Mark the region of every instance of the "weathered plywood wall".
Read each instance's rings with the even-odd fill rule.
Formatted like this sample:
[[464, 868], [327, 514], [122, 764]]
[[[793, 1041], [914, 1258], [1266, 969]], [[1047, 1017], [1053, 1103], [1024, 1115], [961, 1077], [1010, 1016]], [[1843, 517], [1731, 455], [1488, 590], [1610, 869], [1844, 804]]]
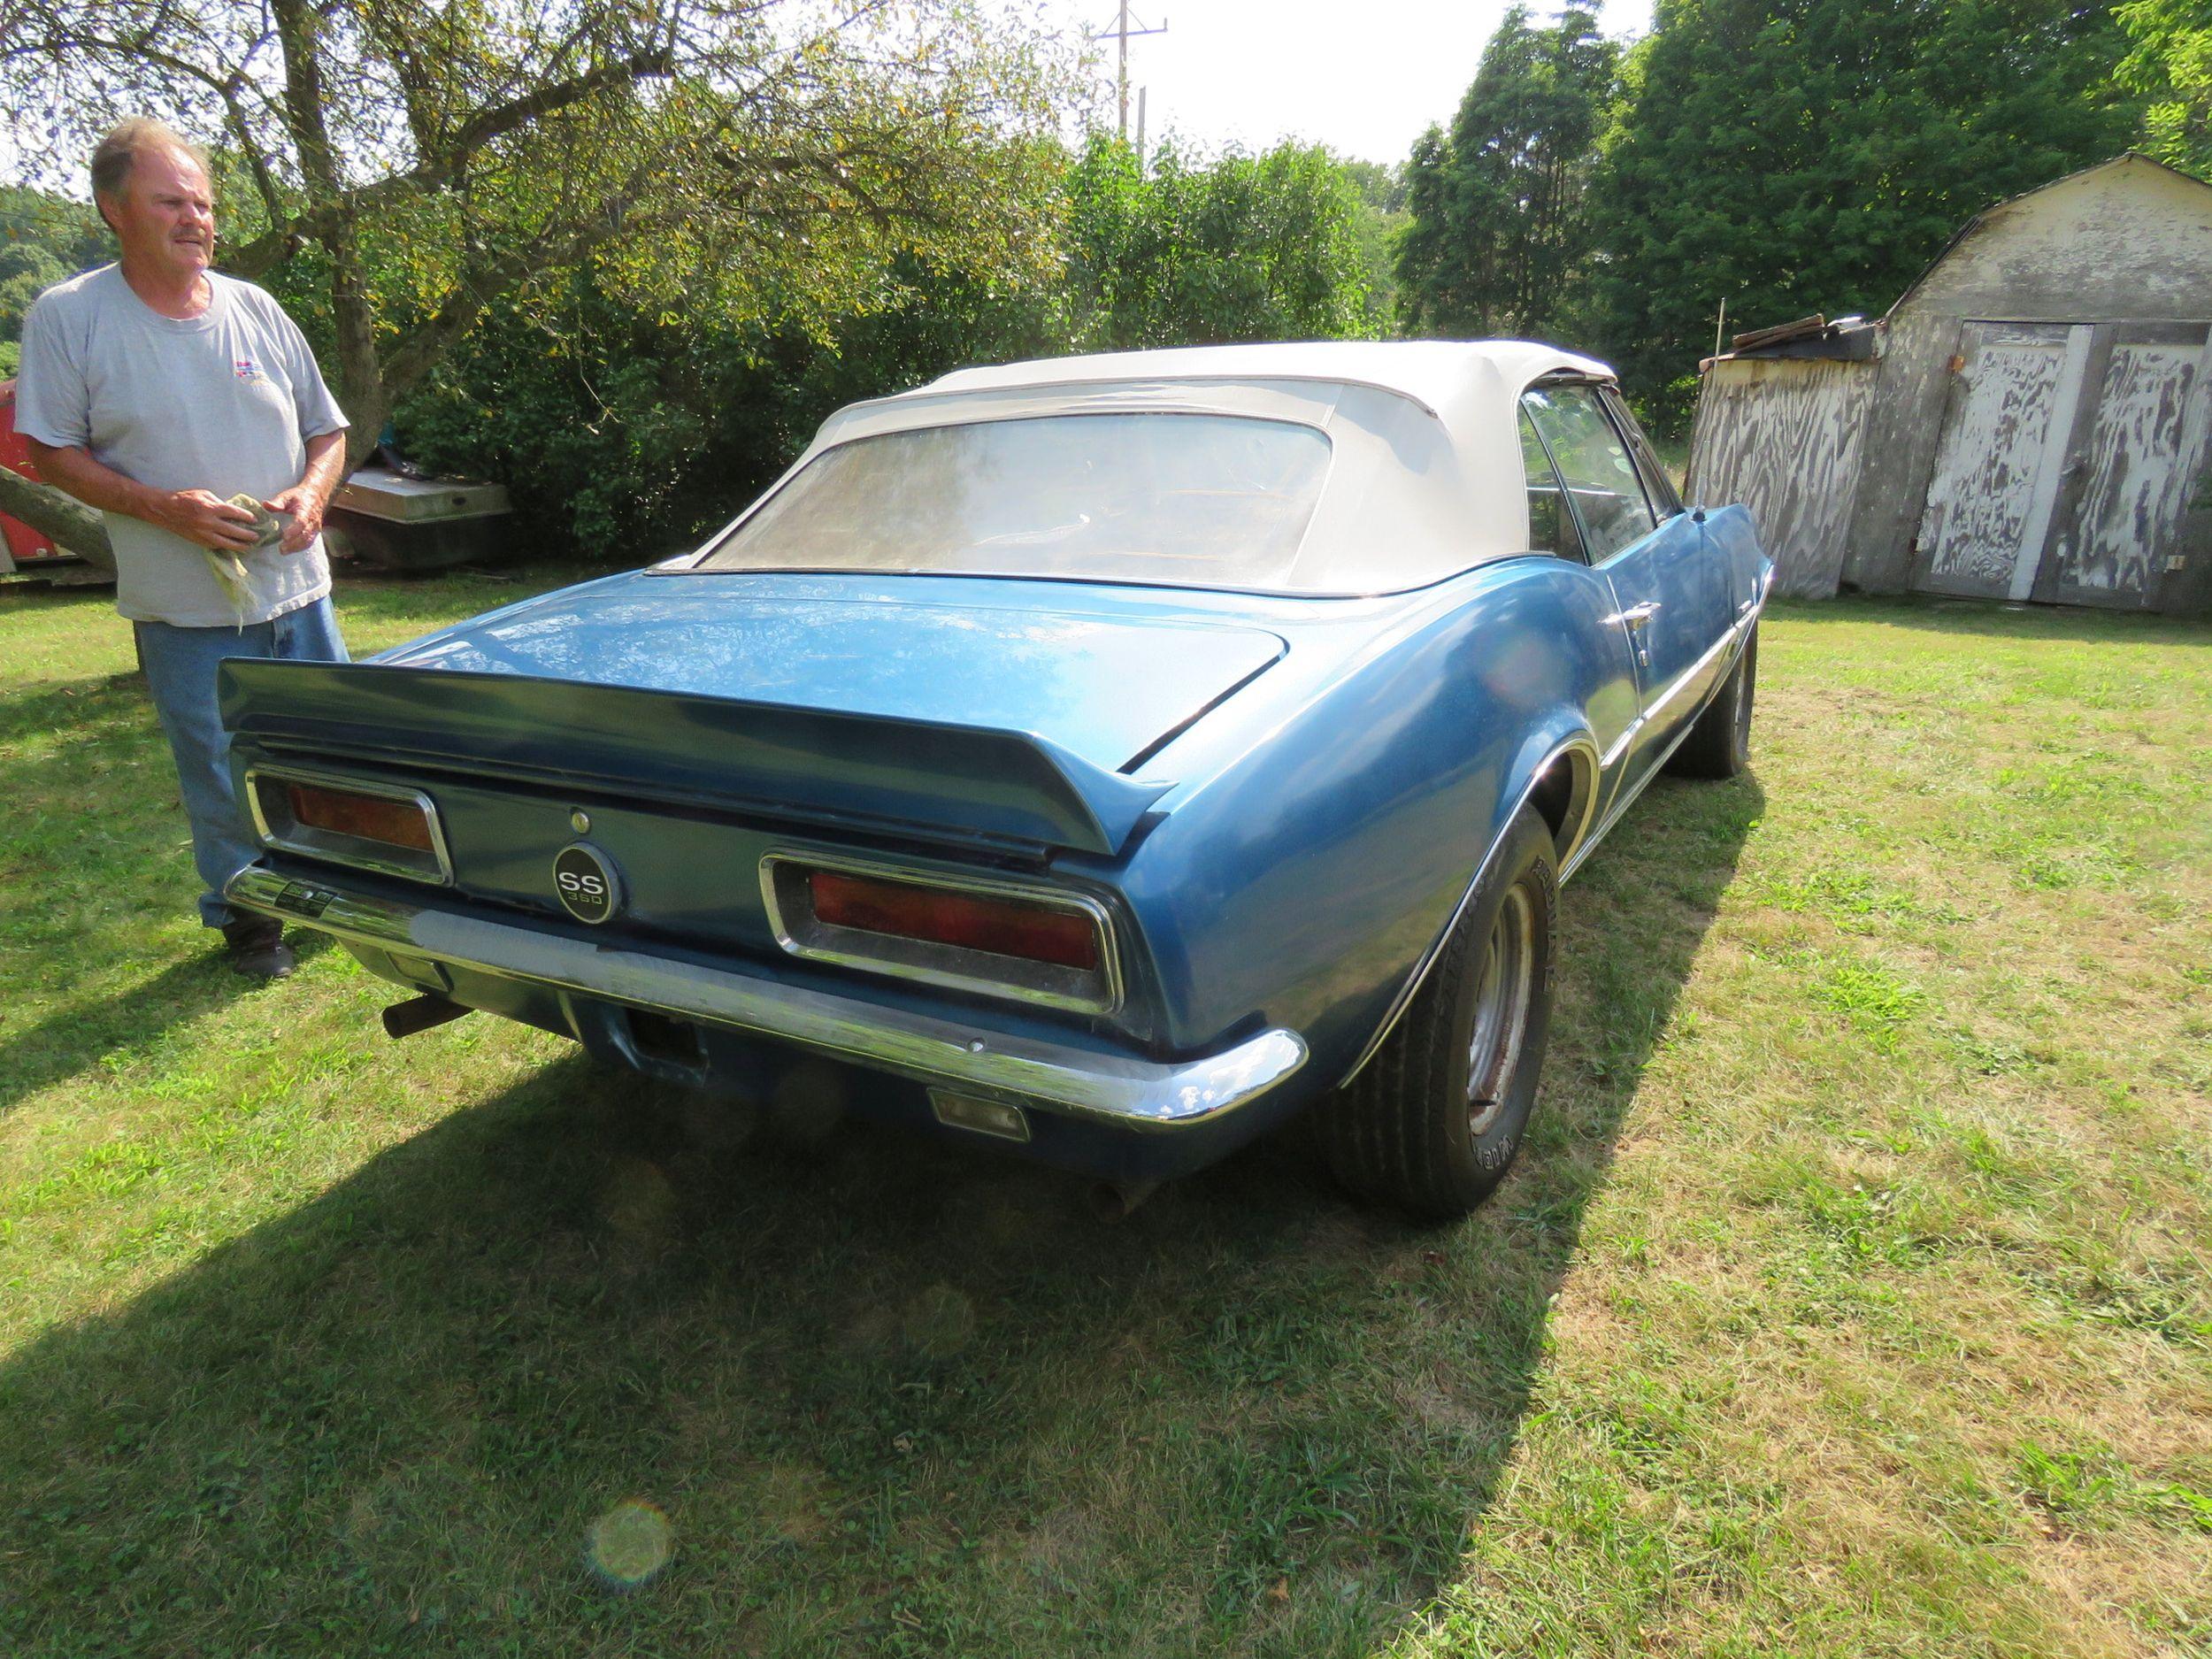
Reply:
[[2194, 341], [2177, 342], [2120, 342], [2111, 346], [2082, 475], [2086, 484], [2075, 519], [2062, 526], [2055, 573], [2058, 592], [2071, 599], [2093, 593], [2143, 594], [2154, 590], [2183, 523], [2205, 457], [2208, 403], [2199, 382], [2206, 347]]
[[1687, 493], [1693, 501], [1709, 505], [1740, 503], [1751, 510], [1764, 546], [1777, 565], [1776, 590], [1797, 597], [1832, 595], [1847, 557], [1854, 494], [1858, 482], [1863, 432], [1876, 365], [1867, 362], [1744, 358], [1717, 362], [1705, 376], [1695, 422]]
[[1919, 533], [1917, 587], [1932, 592], [2025, 598], [2050, 527], [2085, 350], [2087, 330], [2065, 325], [1968, 322], [1962, 333], [1962, 365], [1953, 382]]
[[1850, 552], [1842, 572], [1843, 580], [1870, 592], [1901, 592], [1907, 588], [1913, 550], [1933, 471], [1951, 382], [1948, 362], [1960, 342], [1962, 325], [1956, 317], [1925, 309], [1901, 311], [1890, 319], [1863, 448], [1863, 472], [1849, 533]]
[[[2212, 316], [2212, 189], [2139, 157], [2129, 157], [2065, 179], [1994, 208], [1976, 220], [1888, 315], [1877, 391], [1869, 415], [1843, 581], [1870, 592], [1901, 592], [1914, 581], [1916, 547], [1925, 568], [1931, 549], [1919, 546], [1956, 371], [1966, 364], [1970, 326], [2009, 322], [2092, 326], [2128, 319], [2200, 319]], [[2149, 501], [2146, 475], [2134, 470], [2116, 495], [2089, 503], [2092, 516], [2108, 525], [2177, 510], [2162, 494]], [[2099, 578], [2137, 574], [2121, 560], [2084, 549], [2085, 568]], [[2093, 414], [2101, 380], [2091, 379], [2080, 413]], [[2171, 608], [2171, 595], [2199, 592], [2193, 582], [2174, 584], [2161, 608]], [[2067, 522], [2062, 499], [2056, 524]]]

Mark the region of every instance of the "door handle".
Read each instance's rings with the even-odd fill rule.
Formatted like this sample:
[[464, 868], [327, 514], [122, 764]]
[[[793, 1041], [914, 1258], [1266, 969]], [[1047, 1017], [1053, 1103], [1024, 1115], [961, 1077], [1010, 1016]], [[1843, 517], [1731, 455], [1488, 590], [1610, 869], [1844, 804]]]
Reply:
[[1632, 631], [1640, 630], [1647, 626], [1656, 613], [1663, 607], [1657, 601], [1646, 601], [1622, 610], [1617, 618]]

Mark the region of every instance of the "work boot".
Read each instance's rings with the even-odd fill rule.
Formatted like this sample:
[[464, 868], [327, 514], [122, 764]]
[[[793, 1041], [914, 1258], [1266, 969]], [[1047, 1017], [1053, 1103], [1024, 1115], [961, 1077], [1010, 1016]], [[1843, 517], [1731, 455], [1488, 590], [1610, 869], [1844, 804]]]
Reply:
[[282, 941], [282, 925], [271, 918], [245, 918], [224, 925], [221, 930], [227, 945], [228, 964], [234, 972], [248, 978], [265, 981], [288, 978], [296, 970], [296, 959], [292, 949]]

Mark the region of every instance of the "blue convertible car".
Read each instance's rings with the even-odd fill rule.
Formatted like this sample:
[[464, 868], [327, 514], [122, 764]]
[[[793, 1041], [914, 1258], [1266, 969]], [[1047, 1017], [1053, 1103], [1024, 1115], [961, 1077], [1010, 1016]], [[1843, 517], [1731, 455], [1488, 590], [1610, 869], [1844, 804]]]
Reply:
[[865, 1071], [855, 1106], [1137, 1187], [1200, 1165], [1307, 1110], [1334, 1171], [1356, 1192], [1426, 1217], [1460, 1214], [1499, 1181], [1523, 1136], [1548, 1033], [1558, 890], [1661, 766], [1719, 778], [1745, 764], [1767, 562], [1742, 510], [1686, 511], [1599, 363], [1537, 344], [1412, 342], [1248, 346], [1081, 357], [969, 371], [833, 415], [785, 477], [698, 552], [517, 604], [349, 666], [234, 660], [222, 672], [236, 779], [267, 851], [229, 887], [236, 905], [332, 933], [374, 972], [417, 994], [386, 1014], [396, 1034], [476, 1008], [559, 1032], [655, 1079], [750, 1091], [802, 1055]]

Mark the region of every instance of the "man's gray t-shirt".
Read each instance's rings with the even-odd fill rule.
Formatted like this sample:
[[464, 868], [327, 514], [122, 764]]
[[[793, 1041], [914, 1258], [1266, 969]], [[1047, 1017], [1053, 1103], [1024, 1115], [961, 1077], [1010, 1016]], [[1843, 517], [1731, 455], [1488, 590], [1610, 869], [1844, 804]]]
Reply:
[[[210, 272], [211, 303], [198, 318], [165, 318], [138, 299], [114, 265], [46, 289], [23, 319], [16, 408], [18, 430], [50, 447], [83, 447], [96, 460], [137, 481], [165, 491], [201, 488], [225, 500], [242, 492], [265, 501], [301, 482], [305, 470], [304, 440], [348, 426], [298, 328], [268, 294], [250, 284]], [[196, 627], [260, 622], [310, 604], [330, 591], [329, 569], [320, 541], [293, 555], [272, 547], [242, 555], [249, 586], [242, 615], [212, 573], [202, 549], [134, 516], [104, 514], [118, 566], [118, 609], [125, 618]]]

